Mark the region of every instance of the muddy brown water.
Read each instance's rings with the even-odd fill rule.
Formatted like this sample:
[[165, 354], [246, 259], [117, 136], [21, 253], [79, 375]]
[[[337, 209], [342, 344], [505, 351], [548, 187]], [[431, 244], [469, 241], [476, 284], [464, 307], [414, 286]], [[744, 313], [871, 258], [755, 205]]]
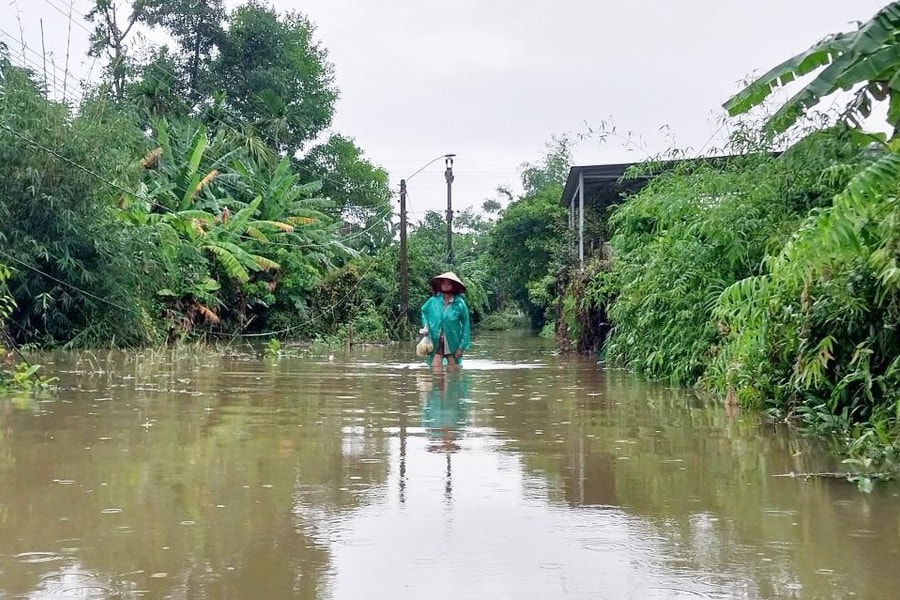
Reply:
[[900, 598], [900, 486], [887, 484], [866, 495], [842, 480], [790, 478], [777, 475], [836, 470], [835, 461], [816, 445], [748, 414], [705, 405], [688, 393], [645, 382], [585, 359], [557, 356], [546, 341], [523, 334], [479, 334], [462, 372], [434, 374], [417, 362], [411, 345], [266, 358], [244, 346], [211, 353], [191, 350], [56, 354], [45, 358], [45, 374], [58, 377], [59, 393], [36, 399], [19, 396], [0, 398], [0, 599], [103, 598], [491, 599]]

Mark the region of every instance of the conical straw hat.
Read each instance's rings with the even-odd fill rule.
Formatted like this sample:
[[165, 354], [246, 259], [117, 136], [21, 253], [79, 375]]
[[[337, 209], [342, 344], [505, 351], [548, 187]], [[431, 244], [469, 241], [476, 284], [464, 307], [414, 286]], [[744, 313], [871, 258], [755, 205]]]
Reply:
[[430, 282], [432, 290], [439, 291], [439, 285], [441, 280], [447, 280], [453, 282], [457, 288], [455, 293], [466, 293], [466, 287], [456, 274], [450, 271], [448, 271], [432, 278]]

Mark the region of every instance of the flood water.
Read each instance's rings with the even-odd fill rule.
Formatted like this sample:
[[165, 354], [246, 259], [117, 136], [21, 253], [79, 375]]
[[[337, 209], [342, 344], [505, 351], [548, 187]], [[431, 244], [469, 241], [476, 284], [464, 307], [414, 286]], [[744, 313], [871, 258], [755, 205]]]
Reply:
[[843, 480], [777, 476], [837, 469], [825, 452], [750, 413], [727, 414], [720, 406], [705, 406], [689, 393], [651, 384], [583, 359], [555, 356], [547, 341], [516, 333], [479, 335], [461, 373], [433, 374], [417, 362], [411, 346], [267, 358], [243, 346], [209, 354], [190, 351], [54, 354], [44, 372], [58, 377], [59, 392], [42, 399], [0, 398], [0, 598], [199, 598], [472, 599], [897, 598], [900, 592], [900, 487], [890, 484], [865, 495]]

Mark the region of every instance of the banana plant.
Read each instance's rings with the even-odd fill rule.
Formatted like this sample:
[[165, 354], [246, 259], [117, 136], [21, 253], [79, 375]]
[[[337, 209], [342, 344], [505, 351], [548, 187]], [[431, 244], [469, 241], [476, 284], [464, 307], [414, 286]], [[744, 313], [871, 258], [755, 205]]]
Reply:
[[158, 120], [154, 124], [156, 148], [149, 153], [141, 164], [151, 173], [144, 196], [153, 200], [152, 210], [161, 211], [171, 210], [183, 211], [191, 208], [216, 212], [221, 210], [228, 188], [235, 185], [238, 176], [228, 170], [229, 163], [242, 153], [242, 148], [229, 146], [222, 132], [210, 137], [206, 126], [187, 122], [171, 124], [165, 120]]
[[251, 272], [280, 269], [280, 265], [275, 261], [246, 249], [246, 239], [254, 239], [264, 243], [269, 241], [266, 234], [272, 232], [288, 232], [293, 230], [292, 226], [284, 222], [256, 220], [252, 217], [258, 210], [262, 197], [258, 196], [251, 202], [232, 215], [226, 208], [219, 216], [200, 210], [188, 210], [166, 213], [162, 218], [163, 223], [170, 228], [181, 238], [187, 241], [216, 261], [228, 277], [232, 278], [243, 284], [249, 281]]
[[[354, 256], [354, 251], [342, 243], [339, 238], [340, 225], [320, 210], [329, 201], [313, 195], [321, 190], [321, 181], [300, 183], [300, 178], [292, 169], [290, 160], [285, 156], [272, 171], [261, 167], [253, 160], [234, 161], [231, 168], [240, 175], [240, 187], [243, 194], [259, 194], [262, 198], [258, 217], [261, 222], [289, 224], [292, 229], [278, 228], [280, 236], [277, 242], [280, 247], [302, 254], [306, 260], [321, 270], [333, 267], [334, 259], [340, 256]], [[263, 243], [273, 241], [251, 228], [246, 234]]]
[[803, 52], [788, 59], [773, 68], [747, 86], [723, 105], [731, 116], [741, 114], [764, 102], [775, 89], [782, 87], [802, 76], [818, 71], [817, 75], [786, 102], [767, 122], [767, 128], [774, 133], [781, 133], [792, 125], [809, 109], [834, 92], [857, 89], [844, 115], [852, 123], [858, 125], [861, 117], [866, 118], [871, 114], [873, 101], [889, 100], [887, 119], [896, 134], [900, 125], [900, 2], [893, 2], [880, 10], [868, 21], [860, 25], [856, 32], [831, 34]]

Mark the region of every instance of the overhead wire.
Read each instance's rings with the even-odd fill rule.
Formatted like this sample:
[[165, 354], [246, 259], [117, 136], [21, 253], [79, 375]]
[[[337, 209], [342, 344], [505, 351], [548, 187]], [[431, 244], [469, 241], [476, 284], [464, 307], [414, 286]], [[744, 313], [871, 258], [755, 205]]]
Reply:
[[[90, 35], [94, 33], [81, 22], [70, 18], [70, 14], [66, 11], [69, 7], [65, 9], [59, 7], [56, 3], [49, 0], [44, 0], [44, 2], [53, 8], [62, 15], [69, 19], [71, 22], [75, 22], [79, 27]], [[71, 12], [81, 17], [85, 20], [87, 20], [86, 15], [74, 9], [74, 5], [71, 9]]]
[[[22, 52], [11, 46], [7, 45], [7, 49], [11, 59], [20, 61], [24, 66], [29, 67], [37, 73], [44, 73], [43, 84], [46, 86], [53, 89], [54, 95], [60, 96], [69, 103], [76, 104], [76, 98], [62, 89], [62, 85], [56, 81], [56, 79], [51, 80], [47, 75], [43, 64], [37, 64], [37, 59], [32, 59], [24, 52], [29, 52], [39, 58], [44, 56], [25, 44], [21, 46], [26, 50]], [[15, 41], [17, 45], [20, 45], [16, 39], [8, 32], [0, 28], [0, 35]], [[67, 71], [63, 71], [63, 75], [73, 75]], [[54, 69], [58, 68], [54, 64]]]
[[85, 296], [93, 299], [105, 304], [130, 313], [139, 314], [137, 310], [132, 307], [128, 307], [111, 301], [105, 298], [95, 295], [68, 282], [61, 280], [46, 272], [25, 262], [1, 249], [0, 254], [4, 256], [8, 259], [53, 281], [80, 293]]

